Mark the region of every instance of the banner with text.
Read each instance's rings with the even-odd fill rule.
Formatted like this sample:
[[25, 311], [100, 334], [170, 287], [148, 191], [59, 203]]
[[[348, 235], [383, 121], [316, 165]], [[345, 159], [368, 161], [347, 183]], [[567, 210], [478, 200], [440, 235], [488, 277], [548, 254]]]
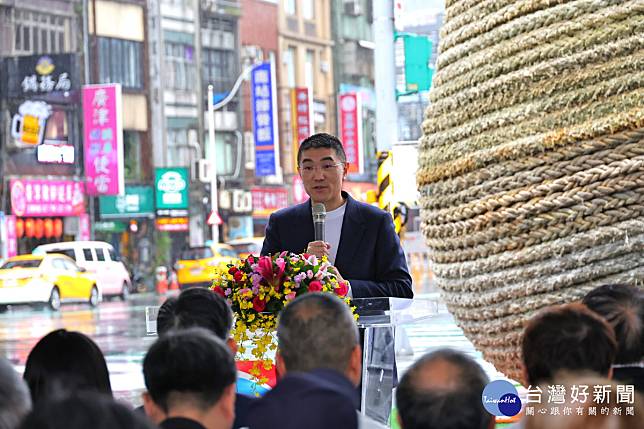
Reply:
[[291, 124], [293, 140], [292, 142], [293, 150], [293, 162], [294, 170], [297, 170], [297, 152], [302, 141], [313, 133], [313, 124], [310, 92], [308, 88], [291, 88]]
[[72, 216], [77, 216], [85, 211], [83, 183], [66, 180], [47, 180], [11, 179], [9, 187], [12, 214], [18, 217]]
[[121, 84], [103, 84], [83, 86], [82, 92], [83, 106], [84, 132], [85, 169], [87, 180], [87, 195], [122, 195], [124, 191], [124, 160], [123, 145]]
[[363, 173], [364, 169], [364, 160], [362, 136], [362, 110], [360, 94], [355, 92], [339, 94], [338, 103], [340, 138], [344, 146], [348, 162], [350, 163], [348, 173]]
[[278, 154], [279, 146], [277, 128], [276, 85], [272, 63], [266, 62], [255, 66], [251, 72], [251, 101], [254, 139], [255, 143], [255, 161], [255, 176], [269, 176], [277, 174]]

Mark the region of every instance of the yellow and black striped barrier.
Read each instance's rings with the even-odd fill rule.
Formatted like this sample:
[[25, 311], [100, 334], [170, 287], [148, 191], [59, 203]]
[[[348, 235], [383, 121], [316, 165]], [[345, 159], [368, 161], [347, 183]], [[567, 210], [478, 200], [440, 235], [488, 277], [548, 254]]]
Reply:
[[396, 233], [400, 235], [407, 219], [407, 207], [404, 203], [396, 202], [394, 195], [394, 187], [392, 171], [393, 171], [393, 155], [392, 151], [382, 151], [377, 153], [378, 162], [377, 181], [378, 191], [368, 194], [368, 202], [377, 206], [391, 214], [393, 220]]

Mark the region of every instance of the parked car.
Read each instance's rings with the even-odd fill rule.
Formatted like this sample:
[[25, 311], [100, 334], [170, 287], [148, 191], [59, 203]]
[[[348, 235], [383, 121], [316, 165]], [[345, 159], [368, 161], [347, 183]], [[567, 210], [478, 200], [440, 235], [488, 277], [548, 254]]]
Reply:
[[213, 271], [215, 267], [229, 263], [233, 263], [238, 260], [237, 255], [233, 248], [227, 244], [218, 243], [208, 246], [190, 247], [183, 250], [174, 267], [177, 275], [177, 280], [181, 289], [194, 286], [209, 287], [213, 279]]
[[125, 300], [130, 294], [132, 286], [130, 276], [122, 261], [118, 258], [112, 245], [108, 243], [99, 241], [72, 241], [68, 242], [51, 243], [39, 246], [33, 250], [32, 254], [58, 253], [66, 255], [75, 261], [78, 266], [86, 269], [89, 273], [93, 274], [96, 279], [101, 297], [111, 297], [118, 296]]
[[244, 259], [251, 255], [259, 256], [263, 245], [264, 237], [251, 237], [245, 238], [231, 240], [226, 243], [233, 247], [237, 254], [240, 259]]
[[80, 301], [87, 302], [93, 307], [99, 304], [100, 297], [95, 278], [80, 267], [70, 258], [61, 254], [56, 254], [32, 255], [22, 255], [9, 258], [0, 266], [0, 307], [12, 304], [46, 303], [53, 310], [59, 310], [62, 302], [71, 301]]

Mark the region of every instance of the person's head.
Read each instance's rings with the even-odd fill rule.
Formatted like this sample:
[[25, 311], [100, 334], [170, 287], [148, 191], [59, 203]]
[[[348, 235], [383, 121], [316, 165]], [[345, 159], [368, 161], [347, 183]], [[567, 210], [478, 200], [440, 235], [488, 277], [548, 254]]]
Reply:
[[324, 133], [319, 133], [310, 136], [301, 142], [297, 155], [298, 169], [306, 191], [314, 203], [324, 203], [329, 211], [342, 205], [342, 184], [347, 175], [348, 165], [342, 143], [337, 137]]
[[82, 333], [60, 329], [51, 332], [38, 341], [27, 358], [24, 374], [24, 378], [31, 392], [32, 402], [36, 405], [40, 400], [71, 391], [94, 391], [112, 396], [112, 392], [107, 365], [104, 357], [98, 346], [88, 337]]
[[25, 383], [19, 376], [10, 363], [5, 358], [0, 358], [0, 429], [16, 429], [24, 416], [28, 413], [31, 408], [31, 400], [28, 388]]
[[644, 293], [642, 289], [624, 284], [611, 284], [601, 286], [589, 292], [583, 299], [582, 303], [608, 321], [614, 330], [618, 345], [615, 364], [625, 364], [639, 362], [644, 358]]
[[199, 288], [190, 288], [181, 292], [177, 298], [170, 298], [160, 307], [157, 319], [157, 332], [160, 337], [173, 329], [184, 329], [192, 327], [200, 327], [206, 329], [222, 340], [227, 342], [233, 353], [236, 353], [237, 348], [233, 339], [229, 337], [233, 321], [232, 311], [226, 300], [209, 289]]
[[396, 392], [396, 405], [398, 410], [400, 424], [403, 429], [458, 428], [484, 429], [493, 427], [495, 418], [484, 409], [481, 398], [482, 393], [489, 380], [482, 368], [471, 358], [460, 352], [449, 349], [441, 349], [425, 355], [412, 365], [402, 378]]
[[236, 368], [232, 353], [224, 342], [205, 329], [196, 327], [180, 330], [172, 330], [163, 335], [150, 347], [143, 361], [143, 374], [147, 391], [143, 396], [145, 413], [157, 424], [169, 416], [188, 417], [201, 422], [208, 427], [230, 427], [234, 419], [234, 411]]
[[[553, 386], [548, 383], [539, 386], [542, 392], [541, 400], [526, 404], [526, 408], [531, 407], [534, 412], [526, 413], [522, 419], [523, 425], [526, 429], [602, 429], [606, 428], [617, 429], [639, 429], [644, 427], [644, 415], [641, 411], [644, 406], [644, 399], [640, 393], [634, 390], [631, 395], [627, 393], [626, 386], [621, 385], [623, 394], [619, 394], [618, 384], [606, 378], [587, 373], [559, 373], [557, 385], [562, 387], [563, 397], [561, 402], [549, 403], [550, 390]], [[631, 406], [634, 412], [631, 416], [628, 411]], [[596, 398], [595, 393], [596, 389], [601, 393]], [[564, 412], [566, 408], [571, 409], [571, 413]], [[608, 409], [608, 413], [601, 411], [602, 408]], [[559, 413], [555, 414], [553, 408], [558, 409]], [[586, 399], [584, 393], [588, 395]]]
[[107, 396], [94, 393], [82, 393], [78, 392], [41, 402], [21, 423], [21, 429], [151, 429], [155, 427], [144, 415], [135, 412], [126, 406]]
[[539, 313], [528, 322], [523, 333], [522, 348], [525, 381], [532, 386], [552, 380], [560, 370], [576, 371], [592, 371], [603, 376], [610, 377], [612, 365], [615, 357], [617, 346], [613, 330], [605, 320], [580, 303], [548, 307]]
[[305, 372], [323, 368], [335, 370], [345, 375], [355, 384], [359, 383], [362, 358], [357, 327], [349, 307], [341, 300], [332, 294], [324, 293], [308, 293], [297, 298], [288, 304], [282, 311], [279, 317], [277, 330], [278, 350], [276, 362], [278, 371], [281, 375], [287, 372]]

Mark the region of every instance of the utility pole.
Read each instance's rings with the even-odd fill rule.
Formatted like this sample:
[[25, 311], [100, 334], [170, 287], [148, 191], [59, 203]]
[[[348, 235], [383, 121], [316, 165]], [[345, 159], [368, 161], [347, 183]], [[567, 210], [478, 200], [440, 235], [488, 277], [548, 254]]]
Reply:
[[375, 47], [374, 54], [375, 66], [376, 112], [376, 143], [378, 151], [387, 151], [398, 141], [398, 114], [396, 100], [396, 76], [394, 46], [394, 13], [393, 0], [373, 0], [373, 28]]
[[[218, 215], [218, 200], [216, 164], [216, 153], [215, 130], [214, 101], [214, 89], [212, 84], [209, 84], [207, 94], [208, 100], [208, 127], [209, 141], [210, 175], [211, 180], [210, 193], [211, 208], [212, 212]], [[219, 225], [215, 222], [212, 223], [212, 239], [213, 243], [219, 243]]]

